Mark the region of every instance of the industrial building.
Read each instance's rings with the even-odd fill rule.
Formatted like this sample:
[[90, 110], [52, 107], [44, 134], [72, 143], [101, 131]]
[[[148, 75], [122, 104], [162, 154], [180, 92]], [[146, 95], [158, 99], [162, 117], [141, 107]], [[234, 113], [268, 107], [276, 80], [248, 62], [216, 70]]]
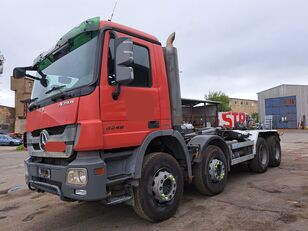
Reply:
[[260, 121], [264, 124], [269, 124], [272, 128], [276, 129], [289, 128], [297, 128], [302, 127], [308, 128], [307, 118], [308, 112], [308, 85], [286, 85], [284, 84], [258, 93], [259, 113], [260, 117]]
[[183, 120], [184, 122], [193, 124], [193, 126], [197, 128], [206, 126], [209, 127], [211, 126], [216, 127], [218, 126], [218, 108], [219, 102], [207, 100], [187, 99], [182, 98], [182, 102]]

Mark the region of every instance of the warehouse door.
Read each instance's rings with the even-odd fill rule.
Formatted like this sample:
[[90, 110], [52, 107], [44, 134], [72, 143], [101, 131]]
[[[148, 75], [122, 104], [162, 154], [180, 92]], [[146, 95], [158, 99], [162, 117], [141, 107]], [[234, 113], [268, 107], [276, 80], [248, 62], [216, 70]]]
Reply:
[[268, 115], [272, 115], [272, 124], [273, 128], [277, 129], [282, 128], [297, 128], [297, 115], [296, 100], [296, 96], [289, 96], [285, 97], [281, 97], [265, 99], [265, 114]]

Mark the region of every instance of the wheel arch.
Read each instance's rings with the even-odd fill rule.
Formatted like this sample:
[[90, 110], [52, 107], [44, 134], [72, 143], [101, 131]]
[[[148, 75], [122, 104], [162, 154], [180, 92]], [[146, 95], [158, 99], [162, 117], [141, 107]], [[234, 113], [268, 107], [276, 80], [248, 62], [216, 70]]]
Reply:
[[280, 142], [280, 137], [277, 131], [267, 131], [263, 132], [259, 132], [258, 137], [262, 137], [262, 138], [266, 139], [270, 136], [276, 136], [279, 140]]
[[179, 162], [182, 167], [184, 163], [187, 170], [187, 174], [188, 180], [192, 175], [191, 162], [188, 150], [185, 142], [182, 135], [178, 131], [170, 129], [171, 130], [166, 130], [156, 131], [149, 134], [144, 140], [141, 146], [137, 150], [135, 172], [134, 178], [138, 179], [141, 177], [142, 167], [144, 156], [152, 152], [163, 151], [171, 155]]
[[[228, 146], [224, 140], [220, 137], [216, 135], [200, 135], [193, 137], [188, 144], [188, 145], [195, 146], [199, 146], [199, 150], [200, 152], [204, 152], [206, 148], [210, 145], [214, 145], [220, 148], [223, 152], [226, 158], [228, 165], [228, 171], [230, 170], [231, 164], [231, 156], [230, 154], [231, 152]], [[196, 156], [193, 161], [197, 163], [200, 163], [201, 161], [201, 156], [200, 154]]]

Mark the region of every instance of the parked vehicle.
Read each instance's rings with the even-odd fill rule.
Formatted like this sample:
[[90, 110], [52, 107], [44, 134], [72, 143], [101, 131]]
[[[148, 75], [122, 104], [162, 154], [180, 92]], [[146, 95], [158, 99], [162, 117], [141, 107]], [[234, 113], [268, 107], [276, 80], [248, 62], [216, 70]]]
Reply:
[[19, 139], [13, 138], [8, 135], [0, 134], [0, 145], [15, 146], [17, 146], [22, 144], [22, 141]]
[[[30, 189], [55, 194], [65, 201], [103, 201], [107, 204], [127, 203], [131, 205], [139, 216], [151, 221], [160, 221], [170, 218], [176, 211], [182, 198], [184, 182], [192, 183], [200, 193], [212, 196], [223, 192], [232, 165], [247, 163], [252, 171], [259, 173], [265, 172], [269, 166], [279, 166], [281, 157], [280, 140], [276, 130], [233, 131], [216, 128], [195, 129], [191, 126], [183, 125], [177, 51], [173, 44], [175, 33], [168, 38], [166, 47], [162, 47], [160, 42], [155, 37], [140, 31], [108, 21], [104, 21], [94, 18], [86, 21], [63, 36], [54, 48], [40, 55], [34, 62], [33, 66], [14, 69], [13, 77], [18, 78], [26, 77], [35, 79], [26, 124], [26, 133], [29, 156], [25, 161], [26, 169], [26, 181]], [[26, 71], [37, 71], [36, 77], [31, 75]]]
[[23, 140], [23, 134], [19, 133], [9, 133], [11, 134], [7, 134], [11, 137], [17, 139]]

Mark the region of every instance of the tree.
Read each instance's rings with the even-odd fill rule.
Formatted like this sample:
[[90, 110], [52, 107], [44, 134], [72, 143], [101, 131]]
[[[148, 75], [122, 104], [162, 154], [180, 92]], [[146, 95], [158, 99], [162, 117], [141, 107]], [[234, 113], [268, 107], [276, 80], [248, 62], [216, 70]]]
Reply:
[[220, 112], [231, 111], [231, 107], [229, 105], [229, 97], [224, 93], [220, 91], [210, 91], [208, 95], [207, 93], [205, 96], [205, 99], [208, 100], [217, 101], [221, 103], [218, 106], [218, 111]]
[[256, 123], [260, 122], [259, 121], [259, 115], [256, 111], [254, 114], [253, 112], [251, 116], [255, 122]]

